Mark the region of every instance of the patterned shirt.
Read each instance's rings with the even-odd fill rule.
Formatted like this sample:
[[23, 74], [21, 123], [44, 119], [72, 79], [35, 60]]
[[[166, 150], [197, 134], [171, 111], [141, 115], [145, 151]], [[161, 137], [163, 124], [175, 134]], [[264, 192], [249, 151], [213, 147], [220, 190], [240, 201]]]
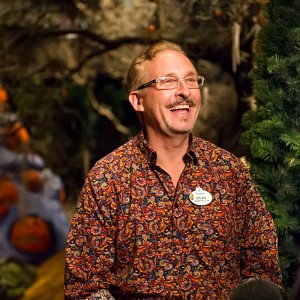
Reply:
[[260, 277], [280, 284], [281, 277], [278, 263], [277, 238], [272, 218], [251, 179], [248, 170], [240, 160], [232, 154], [200, 138], [190, 135], [190, 146], [184, 158], [186, 166], [175, 188], [172, 182], [171, 176], [156, 164], [157, 155], [145, 140], [142, 131], [137, 136], [97, 162], [89, 173], [81, 192], [76, 211], [73, 217], [66, 247], [65, 290], [66, 299], [227, 299], [239, 282], [248, 278]]

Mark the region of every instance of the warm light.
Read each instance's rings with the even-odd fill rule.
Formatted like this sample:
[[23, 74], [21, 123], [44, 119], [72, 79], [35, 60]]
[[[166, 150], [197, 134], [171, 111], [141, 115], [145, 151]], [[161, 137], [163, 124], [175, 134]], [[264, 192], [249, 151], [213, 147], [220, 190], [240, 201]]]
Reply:
[[216, 16], [220, 16], [222, 14], [221, 10], [217, 9], [216, 11], [215, 9], [215, 14]]
[[152, 32], [155, 31], [155, 26], [154, 25], [150, 25], [148, 29], [148, 30]]
[[3, 88], [1, 84], [0, 85], [0, 103], [6, 103], [8, 99], [8, 95], [7, 91]]

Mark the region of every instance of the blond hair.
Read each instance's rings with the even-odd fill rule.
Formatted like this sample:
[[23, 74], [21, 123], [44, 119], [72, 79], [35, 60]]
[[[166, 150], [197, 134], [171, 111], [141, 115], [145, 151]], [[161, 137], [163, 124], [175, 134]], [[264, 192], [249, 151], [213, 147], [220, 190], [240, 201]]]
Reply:
[[150, 61], [159, 53], [166, 50], [177, 51], [185, 55], [186, 55], [184, 51], [181, 47], [181, 46], [173, 42], [164, 40], [155, 43], [151, 45], [136, 57], [133, 61], [128, 71], [127, 77], [127, 81], [128, 91], [130, 92], [134, 90], [140, 85], [142, 84], [143, 64], [146, 61]]

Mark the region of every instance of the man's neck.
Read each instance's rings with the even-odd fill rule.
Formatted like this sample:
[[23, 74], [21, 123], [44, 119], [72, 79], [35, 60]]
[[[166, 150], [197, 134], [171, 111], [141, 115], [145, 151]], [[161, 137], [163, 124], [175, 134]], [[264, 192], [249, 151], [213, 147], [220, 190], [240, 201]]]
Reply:
[[188, 133], [179, 135], [172, 135], [174, 136], [158, 134], [156, 133], [146, 132], [145, 136], [152, 149], [156, 151], [158, 156], [159, 154], [164, 155], [164, 153], [174, 156], [174, 157], [179, 156], [182, 154], [184, 155], [186, 152], [188, 148], [189, 144], [189, 135]]
[[157, 154], [157, 164], [165, 170], [165, 171], [169, 173], [173, 180], [174, 186], [176, 186], [180, 176], [185, 166], [183, 158], [187, 151], [189, 144], [189, 134], [183, 135], [169, 136], [165, 136], [154, 134], [147, 134], [147, 140], [151, 147]]

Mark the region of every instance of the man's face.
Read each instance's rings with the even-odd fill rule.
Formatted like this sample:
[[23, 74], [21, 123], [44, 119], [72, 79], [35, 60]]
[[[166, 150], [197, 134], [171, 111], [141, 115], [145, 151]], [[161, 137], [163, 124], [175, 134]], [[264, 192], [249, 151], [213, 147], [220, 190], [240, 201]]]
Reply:
[[[201, 97], [199, 88], [193, 89], [189, 89], [186, 85], [185, 81], [181, 79], [177, 88], [168, 90], [158, 90], [154, 84], [146, 88], [140, 99], [141, 104], [138, 110], [142, 112], [145, 125], [147, 130], [164, 135], [172, 136], [189, 133], [193, 128], [199, 112], [201, 101]], [[189, 59], [180, 52], [167, 50], [159, 53], [153, 60], [144, 62], [144, 83], [159, 77], [166, 76], [175, 76], [181, 78], [191, 75], [197, 75], [196, 71]]]

